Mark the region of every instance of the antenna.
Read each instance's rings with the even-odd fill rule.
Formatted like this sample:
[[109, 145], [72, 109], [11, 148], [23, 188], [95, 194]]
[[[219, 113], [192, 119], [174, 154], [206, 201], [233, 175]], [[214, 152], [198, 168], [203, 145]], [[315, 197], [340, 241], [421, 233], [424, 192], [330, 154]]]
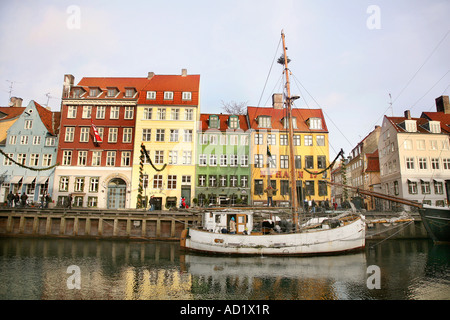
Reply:
[[389, 104], [389, 108], [388, 109], [390, 108], [391, 109], [391, 113], [392, 117], [394, 116], [393, 111], [392, 103], [393, 105], [392, 101], [392, 97], [390, 92], [389, 94], [390, 100]]

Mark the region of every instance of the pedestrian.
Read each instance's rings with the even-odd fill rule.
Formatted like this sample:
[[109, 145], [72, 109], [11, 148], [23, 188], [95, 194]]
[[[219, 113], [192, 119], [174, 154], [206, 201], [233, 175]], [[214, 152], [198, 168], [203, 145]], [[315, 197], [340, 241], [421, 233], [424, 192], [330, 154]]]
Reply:
[[278, 189], [274, 189], [270, 184], [265, 190], [265, 191], [267, 194], [267, 206], [274, 206], [273, 201], [273, 195], [277, 190]]
[[72, 206], [72, 196], [70, 193], [68, 196], [68, 204], [67, 205], [70, 210]]
[[230, 234], [235, 234], [236, 232], [236, 226], [234, 217], [232, 217], [230, 221]]
[[17, 191], [14, 197], [14, 206], [17, 207], [19, 206], [20, 202], [20, 197], [18, 192]]
[[154, 211], [155, 207], [155, 200], [153, 195], [152, 195], [149, 200], [149, 204], [150, 206], [149, 210], [152, 211]]
[[316, 203], [314, 199], [312, 201], [312, 212], [315, 213], [315, 211]]
[[51, 198], [48, 193], [47, 193], [45, 197], [45, 208], [48, 208], [49, 203], [51, 200]]
[[9, 207], [13, 207], [14, 197], [14, 195], [11, 190], [10, 192], [7, 196], [8, 204]]
[[23, 192], [20, 198], [21, 199], [21, 203], [22, 207], [26, 207], [27, 203], [27, 200], [28, 196], [24, 193], [26, 192]]

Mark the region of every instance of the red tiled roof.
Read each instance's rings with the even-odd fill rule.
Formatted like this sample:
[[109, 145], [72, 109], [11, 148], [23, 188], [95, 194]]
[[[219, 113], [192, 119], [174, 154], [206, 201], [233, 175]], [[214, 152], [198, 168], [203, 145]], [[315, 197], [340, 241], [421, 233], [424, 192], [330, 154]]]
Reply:
[[31, 102], [35, 104], [36, 108], [43, 123], [50, 134], [55, 135], [58, 133], [59, 129], [61, 114], [61, 112], [54, 112], [43, 107], [39, 104], [32, 100]]
[[[14, 118], [19, 117], [25, 109], [25, 107], [0, 107], [0, 121], [10, 120]], [[2, 118], [2, 114], [4, 115]]]
[[443, 112], [423, 112], [421, 116], [421, 118], [426, 118], [433, 121], [440, 121], [441, 125], [441, 131], [450, 134], [450, 114], [447, 114]]
[[[136, 96], [130, 97], [125, 97], [125, 88], [135, 88], [138, 93], [149, 81], [147, 78], [119, 77], [83, 77], [80, 81], [76, 87], [81, 87], [87, 92], [80, 98], [99, 99], [136, 99]], [[98, 88], [102, 91], [100, 95], [96, 97], [89, 97], [89, 88]], [[119, 90], [119, 94], [114, 97], [107, 97], [107, 88], [116, 88]]]
[[[219, 129], [214, 129], [216, 130], [225, 131], [229, 129], [228, 125], [228, 118], [233, 115], [227, 114], [201, 114], [200, 117], [200, 130], [205, 131], [209, 129], [209, 118], [211, 115], [215, 115], [219, 116], [220, 126], [219, 124]], [[241, 129], [239, 130], [247, 131], [248, 129], [247, 119], [245, 115], [237, 115], [239, 119], [239, 127], [237, 130]]]
[[[297, 129], [294, 129], [294, 131], [301, 132], [328, 132], [327, 126], [321, 109], [306, 109], [292, 108], [292, 116], [296, 118], [297, 124]], [[286, 109], [275, 109], [271, 107], [248, 107], [247, 110], [249, 122], [252, 129], [264, 129], [258, 127], [258, 123], [257, 120], [259, 116], [270, 116], [271, 118], [272, 127], [271, 130], [285, 130], [282, 119], [286, 117]], [[310, 129], [306, 121], [311, 118], [320, 118], [322, 122], [322, 129]]]
[[394, 127], [397, 131], [398, 132], [408, 132], [400, 126], [398, 125], [400, 124], [406, 120], [416, 120], [416, 122], [417, 132], [422, 133], [430, 133], [429, 131], [422, 127], [422, 126], [426, 124], [430, 120], [423, 118], [412, 118], [408, 119], [405, 117], [391, 117], [385, 116], [388, 120]]
[[366, 172], [378, 172], [380, 171], [379, 162], [379, 156], [378, 149], [372, 153], [368, 153], [366, 154], [367, 162], [367, 167], [365, 171]]

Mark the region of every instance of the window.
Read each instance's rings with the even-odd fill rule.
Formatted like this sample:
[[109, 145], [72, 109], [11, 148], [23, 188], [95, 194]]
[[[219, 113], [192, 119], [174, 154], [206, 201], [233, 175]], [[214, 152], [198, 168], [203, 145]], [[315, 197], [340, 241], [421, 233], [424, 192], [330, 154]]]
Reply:
[[280, 180], [280, 194], [283, 195], [288, 195], [289, 193], [289, 180]]
[[183, 92], [182, 95], [182, 100], [192, 100], [192, 93], [190, 92]]
[[88, 200], [87, 206], [90, 207], [97, 207], [98, 205], [98, 197], [94, 196], [90, 196], [89, 195]]
[[217, 179], [216, 175], [210, 175], [209, 178], [209, 187], [216, 187], [217, 185]]
[[89, 187], [89, 192], [98, 192], [99, 182], [99, 177], [92, 177], [90, 178]]
[[326, 167], [326, 156], [317, 156], [317, 168], [320, 169], [325, 169]]
[[305, 192], [307, 196], [314, 196], [315, 194], [315, 184], [313, 180], [308, 180], [310, 181], [305, 181]]
[[82, 117], [84, 119], [89, 119], [91, 118], [91, 114], [92, 106], [83, 106]]
[[313, 136], [311, 135], [305, 135], [304, 138], [304, 145], [307, 146], [313, 146]]
[[193, 109], [185, 109], [185, 120], [192, 121], [193, 119]]
[[277, 168], [276, 161], [277, 158], [276, 155], [272, 154], [271, 156], [267, 156], [267, 161], [270, 168]]
[[78, 160], [77, 162], [78, 166], [86, 166], [87, 162], [87, 153], [89, 152], [85, 151], [78, 151]]
[[105, 117], [105, 113], [106, 107], [104, 106], [97, 106], [96, 115], [96, 119], [104, 119]]
[[416, 122], [415, 120], [405, 120], [405, 127], [406, 131], [411, 132], [415, 132], [417, 131], [417, 127]]
[[263, 180], [259, 179], [255, 179], [254, 182], [254, 194], [258, 195], [262, 195], [263, 193]]
[[45, 142], [45, 146], [55, 146], [56, 144], [56, 138], [54, 137], [46, 137]]
[[222, 187], [227, 187], [227, 177], [226, 175], [222, 175], [220, 176], [219, 177], [219, 186]]
[[116, 155], [116, 151], [107, 151], [106, 162], [106, 166], [115, 166]]
[[314, 167], [314, 163], [313, 158], [315, 157], [311, 156], [305, 156], [305, 168], [309, 169], [313, 169]]
[[410, 169], [410, 170], [414, 169], [414, 158], [412, 157], [407, 157], [406, 160], [406, 169]]
[[417, 194], [417, 182], [409, 180], [408, 181], [408, 193], [411, 194]]
[[169, 152], [169, 164], [177, 164], [178, 155], [178, 151], [174, 151], [172, 150], [170, 151]]
[[83, 192], [84, 190], [84, 182], [85, 178], [83, 177], [77, 177], [75, 178], [75, 182], [74, 191], [77, 192]]
[[219, 117], [216, 115], [210, 115], [209, 120], [209, 128], [219, 128]]
[[20, 144], [23, 145], [27, 145], [28, 143], [28, 136], [22, 135], [21, 138]]
[[74, 138], [75, 127], [66, 127], [65, 134], [65, 142], [73, 142]]
[[230, 155], [229, 156], [229, 163], [231, 167], [237, 167], [238, 165], [238, 155], [232, 154]]
[[184, 165], [190, 165], [192, 162], [192, 151], [183, 151], [183, 160], [182, 160]]
[[443, 164], [443, 169], [448, 170], [450, 170], [450, 158], [444, 158], [443, 160], [442, 158]]
[[146, 95], [146, 99], [149, 100], [155, 100], [156, 98], [156, 91], [147, 91]]
[[221, 156], [220, 154], [220, 166], [226, 166], [228, 165], [227, 160], [227, 155], [222, 154]]
[[62, 165], [66, 165], [69, 166], [71, 165], [72, 157], [72, 151], [70, 150], [64, 150], [63, 152]]
[[434, 180], [434, 193], [437, 194], [443, 194], [443, 182], [438, 181]]
[[130, 166], [131, 162], [131, 151], [122, 151], [121, 154], [121, 166]]
[[108, 141], [110, 143], [116, 143], [117, 141], [118, 132], [118, 128], [109, 128]]
[[131, 88], [126, 88], [125, 91], [125, 96], [126, 98], [130, 98], [134, 96], [135, 92], [135, 89]]
[[209, 158], [209, 165], [212, 166], [217, 166], [217, 156], [215, 155], [210, 155]]
[[285, 134], [280, 134], [280, 145], [286, 145], [284, 146], [288, 145], [288, 136]]
[[77, 106], [68, 106], [67, 113], [67, 118], [76, 118], [77, 108]]
[[433, 150], [437, 150], [438, 148], [437, 144], [437, 140], [432, 140], [428, 141], [430, 142], [430, 149]]
[[319, 196], [327, 196], [328, 194], [327, 182], [325, 181], [319, 180], [318, 183], [318, 192]]
[[417, 140], [417, 149], [420, 150], [425, 150], [425, 140]]
[[403, 145], [405, 150], [412, 150], [412, 140], [408, 139], [407, 139], [403, 141], [405, 142], [404, 143]]
[[419, 165], [419, 169], [424, 170], [428, 169], [427, 168], [427, 158], [419, 158], [418, 161]]
[[39, 164], [39, 154], [31, 154], [30, 156], [30, 160], [29, 165], [32, 166], [38, 166]]
[[90, 88], [89, 95], [91, 97], [97, 97], [99, 93], [99, 90], [96, 88]]
[[241, 155], [241, 167], [248, 167], [248, 155]]
[[164, 94], [164, 100], [173, 100], [173, 92], [169, 91], [165, 91]]
[[41, 136], [33, 136], [33, 145], [40, 145], [41, 141]]
[[199, 157], [199, 166], [206, 166], [207, 164], [207, 155], [205, 154], [200, 154]]
[[310, 118], [309, 121], [309, 129], [322, 129], [322, 122], [320, 118]]
[[316, 142], [317, 146], [325, 146], [325, 136], [323, 135], [317, 135], [316, 138]]
[[231, 133], [229, 137], [230, 139], [230, 145], [238, 145], [238, 135], [232, 134]]
[[206, 185], [206, 175], [199, 175], [198, 182], [198, 186], [203, 187], [207, 186]]
[[179, 120], [179, 116], [180, 110], [177, 108], [172, 108], [171, 111], [171, 120]]
[[101, 153], [103, 152], [99, 151], [92, 151], [92, 166], [100, 166], [101, 164]]
[[293, 142], [295, 147], [296, 146], [300, 146], [301, 144], [301, 136], [299, 135], [294, 135]]
[[238, 183], [238, 176], [236, 175], [230, 175], [230, 187], [236, 187], [238, 186], [237, 181]]
[[210, 144], [213, 145], [217, 145], [218, 141], [218, 136], [216, 135], [211, 135], [209, 136]]
[[158, 108], [157, 111], [157, 119], [160, 120], [165, 120], [166, 118], [166, 109], [164, 108]]
[[132, 141], [132, 128], [125, 128], [123, 129], [123, 133], [122, 142], [125, 143], [131, 143]]
[[254, 163], [255, 168], [263, 168], [263, 155], [261, 154], [255, 154]]
[[59, 191], [68, 191], [69, 183], [69, 177], [65, 176], [61, 176], [60, 178], [59, 187]]
[[295, 167], [296, 169], [300, 169], [302, 168], [301, 163], [301, 156], [299, 155], [295, 155]]
[[433, 170], [439, 170], [439, 158], [431, 158], [431, 166]]
[[287, 155], [280, 155], [280, 167], [281, 169], [285, 169], [289, 168], [289, 156]]
[[163, 164], [164, 162], [164, 151], [162, 150], [156, 150], [155, 153], [155, 163], [158, 164]]
[[263, 134], [255, 134], [254, 139], [255, 137], [255, 145], [262, 145], [263, 143]]
[[89, 140], [89, 127], [81, 127], [80, 130], [80, 142], [88, 142]]
[[120, 107], [118, 106], [111, 106], [110, 113], [110, 119], [119, 119], [119, 113]]
[[32, 129], [33, 121], [31, 120], [25, 120], [24, 130], [25, 129]]
[[259, 116], [258, 119], [258, 127], [261, 128], [271, 128], [271, 117], [267, 116]]
[[229, 119], [229, 128], [234, 129], [240, 128], [239, 127], [239, 118], [236, 116], [230, 116]]
[[145, 107], [143, 111], [143, 119], [146, 120], [151, 120], [152, 118], [152, 112], [153, 108], [151, 107]]
[[129, 120], [133, 119], [134, 115], [134, 107], [130, 106], [126, 106], [125, 108], [124, 115], [124, 119]]
[[[291, 121], [289, 121], [289, 117], [288, 119], [287, 117], [282, 119], [283, 121], [283, 125], [285, 129], [288, 129], [289, 127], [289, 125]], [[296, 129], [297, 129], [297, 122], [295, 117], [292, 118], [293, 128]]]
[[151, 141], [151, 129], [143, 129], [142, 141]]
[[422, 194], [430, 194], [430, 182], [428, 181], [421, 180], [421, 190]]
[[185, 129], [184, 132], [184, 142], [192, 142], [193, 140], [193, 130], [191, 129]]
[[178, 142], [179, 130], [177, 129], [170, 129], [170, 134], [169, 141], [172, 142]]
[[156, 132], [156, 141], [160, 142], [164, 142], [165, 140], [165, 129], [157, 129]]
[[153, 188], [156, 189], [162, 189], [163, 185], [163, 176], [161, 175], [154, 175], [153, 180]]
[[21, 153], [20, 152], [17, 156], [17, 161], [19, 164], [26, 165], [26, 162], [27, 154]]
[[268, 134], [267, 137], [267, 144], [270, 145], [276, 145], [276, 135], [274, 134]]
[[245, 146], [248, 145], [249, 141], [249, 136], [247, 135], [241, 135], [241, 145]]
[[51, 166], [52, 162], [52, 154], [43, 154], [42, 166], [45, 167]]
[[191, 176], [189, 175], [182, 175], [182, 179], [181, 184], [184, 185], [191, 185]]
[[13, 154], [11, 153], [7, 153], [9, 154], [5, 154], [8, 156], [4, 156], [3, 163], [4, 166], [12, 166], [13, 164], [13, 163], [9, 158], [13, 159]]
[[399, 184], [397, 180], [395, 181], [394, 182], [394, 195], [399, 195]]
[[243, 188], [247, 188], [248, 186], [248, 176], [246, 175], [241, 175], [240, 186]]
[[15, 145], [17, 140], [17, 136], [13, 135], [11, 136], [10, 136], [9, 140], [9, 144], [14, 145]]

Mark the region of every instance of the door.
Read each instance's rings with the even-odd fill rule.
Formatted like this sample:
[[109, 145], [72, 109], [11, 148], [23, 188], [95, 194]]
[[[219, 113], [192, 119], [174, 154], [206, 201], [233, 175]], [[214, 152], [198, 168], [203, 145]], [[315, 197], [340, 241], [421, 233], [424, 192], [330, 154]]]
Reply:
[[181, 197], [183, 197], [185, 198], [185, 202], [190, 208], [191, 204], [190, 202], [191, 200], [191, 187], [189, 186], [182, 186], [181, 189]]
[[107, 208], [110, 209], [121, 209], [125, 208], [126, 196], [126, 184], [124, 180], [119, 178], [116, 178], [111, 180], [108, 184], [107, 203]]
[[246, 224], [247, 224], [247, 215], [245, 214], [237, 214], [236, 217], [237, 218], [236, 223], [236, 231], [238, 234], [242, 234], [244, 232]]

